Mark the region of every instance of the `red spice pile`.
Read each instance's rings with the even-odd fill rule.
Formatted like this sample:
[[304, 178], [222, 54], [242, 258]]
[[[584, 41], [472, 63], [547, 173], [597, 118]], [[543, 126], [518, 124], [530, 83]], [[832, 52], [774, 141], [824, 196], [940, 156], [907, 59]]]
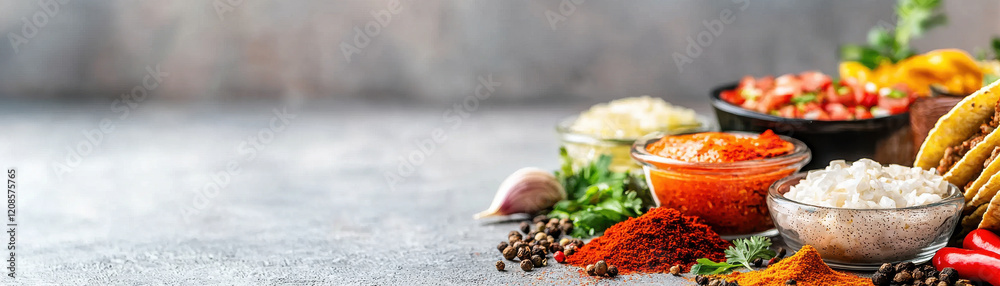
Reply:
[[686, 216], [673, 209], [660, 207], [652, 209], [647, 213], [637, 218], [632, 218], [608, 228], [602, 236], [594, 239], [567, 258], [567, 263], [578, 266], [584, 266], [603, 260], [609, 264], [617, 267], [621, 273], [640, 272], [668, 272], [673, 265], [681, 265], [686, 273], [698, 258], [708, 258], [714, 261], [720, 261], [725, 259], [724, 251], [730, 244], [724, 240], [708, 226], [700, 223], [696, 217]]

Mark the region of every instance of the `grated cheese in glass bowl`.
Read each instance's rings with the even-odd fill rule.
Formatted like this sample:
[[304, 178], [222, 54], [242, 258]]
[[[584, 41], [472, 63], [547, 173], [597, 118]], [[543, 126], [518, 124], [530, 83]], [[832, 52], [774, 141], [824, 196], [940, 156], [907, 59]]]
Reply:
[[579, 167], [597, 159], [602, 155], [610, 155], [612, 159], [610, 169], [618, 172], [642, 169], [630, 158], [630, 149], [635, 140], [645, 135], [656, 132], [671, 134], [712, 131], [716, 129], [714, 123], [705, 117], [699, 115], [692, 109], [673, 105], [660, 98], [647, 96], [620, 99], [596, 105], [578, 115], [564, 119], [556, 128], [560, 136], [562, 147], [566, 149], [568, 156], [572, 158], [574, 167]]

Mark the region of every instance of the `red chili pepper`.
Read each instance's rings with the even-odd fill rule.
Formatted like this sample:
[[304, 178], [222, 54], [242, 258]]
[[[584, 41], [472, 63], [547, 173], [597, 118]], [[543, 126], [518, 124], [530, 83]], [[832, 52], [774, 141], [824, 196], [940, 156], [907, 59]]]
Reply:
[[993, 285], [1000, 285], [1000, 254], [993, 253], [988, 251], [962, 249], [950, 247], [945, 247], [938, 251], [932, 259], [934, 266], [939, 270], [949, 267], [954, 268], [958, 273], [960, 277], [973, 280], [985, 281]]
[[968, 234], [963, 241], [963, 248], [973, 250], [981, 250], [988, 251], [993, 253], [1000, 254], [1000, 236], [997, 235], [985, 229], [977, 229]]

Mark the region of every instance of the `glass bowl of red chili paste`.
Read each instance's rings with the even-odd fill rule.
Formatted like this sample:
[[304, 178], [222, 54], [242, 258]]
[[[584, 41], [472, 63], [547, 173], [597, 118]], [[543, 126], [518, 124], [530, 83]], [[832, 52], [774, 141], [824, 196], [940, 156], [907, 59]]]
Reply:
[[771, 184], [798, 171], [811, 160], [810, 149], [802, 142], [793, 138], [774, 134], [770, 129], [760, 134], [741, 132], [707, 132], [673, 135], [651, 134], [638, 139], [632, 146], [631, 155], [642, 166], [657, 205], [676, 209], [687, 215], [697, 216], [726, 239], [760, 235], [769, 236], [777, 235], [765, 201]]

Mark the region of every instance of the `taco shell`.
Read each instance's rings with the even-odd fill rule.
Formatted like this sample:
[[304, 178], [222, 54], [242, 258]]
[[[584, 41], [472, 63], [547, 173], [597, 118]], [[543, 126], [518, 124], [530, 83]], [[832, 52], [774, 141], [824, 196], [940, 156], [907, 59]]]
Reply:
[[[979, 176], [981, 173], [991, 177], [992, 173], [988, 174], [982, 169], [985, 162], [990, 156], [995, 147], [1000, 143], [1000, 133], [995, 130], [985, 137], [982, 142], [978, 143], [970, 150], [944, 175], [944, 179], [957, 186], [965, 186], [977, 176], [981, 178], [985, 176]], [[1000, 160], [994, 160], [991, 164], [995, 163]], [[968, 188], [965, 193], [968, 194]]]
[[971, 214], [962, 218], [960, 223], [961, 225], [962, 233], [966, 234], [979, 227], [982, 223], [983, 218], [988, 208], [988, 205], [984, 205], [975, 209], [975, 211]]
[[[988, 119], [994, 114], [997, 103], [1000, 98], [1000, 79], [968, 96], [961, 101], [950, 111], [938, 120], [919, 149], [914, 165], [924, 169], [932, 169], [937, 167], [948, 147], [960, 144], [979, 130], [975, 127]], [[968, 174], [966, 170], [953, 174], [953, 179], [959, 181], [967, 176], [966, 183], [974, 174]], [[955, 164], [956, 167], [966, 165], [960, 162]], [[993, 131], [990, 135], [995, 135]]]
[[[965, 191], [965, 201], [972, 205], [972, 203], [979, 192], [989, 181], [991, 181], [995, 174], [1000, 173], [1000, 157], [990, 162], [982, 171], [980, 175]], [[996, 186], [1000, 186], [1000, 182], [994, 182], [994, 190]], [[1000, 148], [1000, 147], [993, 147], [996, 148]], [[996, 193], [995, 189], [993, 192]]]
[[979, 225], [979, 229], [986, 229], [991, 231], [996, 232], [1000, 231], [1000, 196], [994, 196], [988, 205], [983, 205], [987, 207], [987, 208]]
[[[979, 178], [987, 177], [988, 182], [979, 189], [971, 201], [967, 201], [967, 206], [977, 207], [991, 202], [991, 200], [995, 200], [996, 195], [1000, 189], [1000, 176], [995, 176], [994, 177], [995, 173], [991, 174], [987, 174], [984, 169], [983, 175]], [[997, 161], [1000, 161], [1000, 159], [994, 161], [991, 165]]]

